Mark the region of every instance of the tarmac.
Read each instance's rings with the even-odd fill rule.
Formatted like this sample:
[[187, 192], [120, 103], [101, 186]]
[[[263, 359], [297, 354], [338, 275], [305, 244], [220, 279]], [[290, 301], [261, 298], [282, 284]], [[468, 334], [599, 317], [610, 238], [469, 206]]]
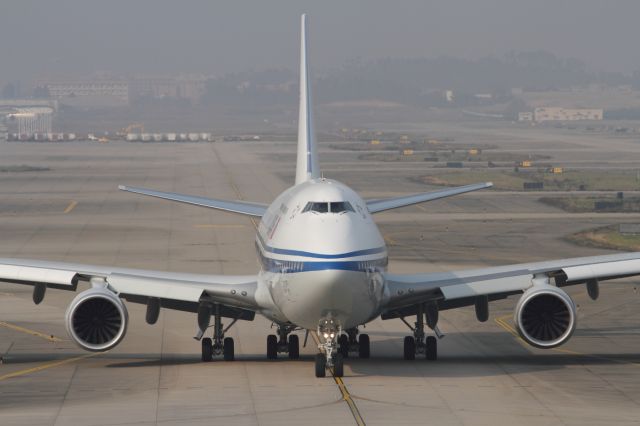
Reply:
[[[636, 425], [640, 423], [640, 301], [636, 279], [603, 283], [599, 301], [591, 301], [582, 287], [568, 290], [578, 305], [578, 329], [568, 345], [545, 351], [529, 347], [515, 335], [511, 317], [516, 298], [492, 303], [489, 322], [478, 323], [472, 308], [441, 312], [440, 328], [447, 336], [439, 341], [439, 361], [402, 361], [402, 337], [411, 333], [400, 320], [374, 321], [363, 330], [371, 336], [372, 359], [347, 359], [344, 379], [315, 379], [313, 361], [316, 350], [311, 337], [299, 360], [266, 360], [266, 336], [274, 331], [265, 318], [235, 324], [227, 334], [235, 339], [237, 361], [200, 363], [200, 345], [195, 339], [196, 315], [163, 310], [156, 325], [145, 324], [145, 307], [129, 303], [130, 325], [125, 340], [113, 350], [99, 354], [83, 352], [70, 341], [64, 329], [64, 313], [75, 293], [49, 289], [41, 306], [32, 304], [30, 288], [0, 283], [0, 425], [170, 425], [174, 424], [275, 425], [416, 425]], [[51, 170], [0, 174], [0, 256], [43, 259], [177, 271], [230, 274], [255, 273], [254, 224], [246, 217], [120, 192], [116, 186], [124, 184], [212, 197], [268, 202], [289, 185], [294, 166], [284, 154], [296, 150], [293, 143], [202, 143], [196, 144], [88, 143], [78, 142], [61, 144], [7, 143], [0, 145], [0, 166], [27, 164]], [[561, 238], [568, 232], [623, 221], [638, 221], [636, 216], [571, 215], [537, 202], [534, 196], [484, 193], [466, 195], [382, 214], [376, 217], [389, 246], [392, 272], [437, 271], [603, 253], [607, 250], [573, 246]], [[404, 164], [379, 175], [362, 162], [358, 176], [340, 163], [357, 161], [355, 155], [338, 155], [322, 148], [331, 177], [342, 180], [367, 196], [425, 191], [426, 187], [402, 178]], [[572, 140], [568, 150], [596, 146]]]

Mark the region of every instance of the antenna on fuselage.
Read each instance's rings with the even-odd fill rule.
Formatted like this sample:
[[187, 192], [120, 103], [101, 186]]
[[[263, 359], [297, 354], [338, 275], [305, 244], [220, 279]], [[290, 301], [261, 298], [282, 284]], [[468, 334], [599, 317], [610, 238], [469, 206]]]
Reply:
[[320, 174], [317, 155], [315, 132], [312, 109], [311, 86], [309, 79], [308, 54], [307, 31], [307, 17], [305, 13], [301, 17], [301, 38], [300, 61], [300, 88], [297, 157], [295, 184], [303, 183], [308, 180], [318, 178]]

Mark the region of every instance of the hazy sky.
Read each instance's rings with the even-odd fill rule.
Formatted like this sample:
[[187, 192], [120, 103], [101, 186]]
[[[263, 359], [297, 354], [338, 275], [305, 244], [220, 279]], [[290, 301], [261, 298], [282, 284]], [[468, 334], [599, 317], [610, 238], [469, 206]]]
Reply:
[[125, 0], [0, 0], [0, 82], [19, 78], [26, 80], [38, 76], [78, 74], [100, 70], [162, 74], [181, 71], [211, 74], [271, 67], [295, 68], [298, 58], [299, 16], [303, 11], [310, 14], [312, 63], [317, 70], [332, 68], [354, 58], [454, 56], [472, 58], [488, 55], [501, 55], [510, 50], [546, 50], [564, 57], [570, 56], [583, 60], [591, 69], [630, 72], [640, 68], [640, 24], [640, 0], [600, 0], [382, 0], [355, 1], [341, 0], [306, 1], [282, 0], [247, 1]]

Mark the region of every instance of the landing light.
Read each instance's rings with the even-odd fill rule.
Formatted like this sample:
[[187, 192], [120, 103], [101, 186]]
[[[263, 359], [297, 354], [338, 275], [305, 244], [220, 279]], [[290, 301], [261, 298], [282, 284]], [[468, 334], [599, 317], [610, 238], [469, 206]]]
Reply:
[[324, 333], [324, 337], [326, 340], [329, 336], [328, 333]]

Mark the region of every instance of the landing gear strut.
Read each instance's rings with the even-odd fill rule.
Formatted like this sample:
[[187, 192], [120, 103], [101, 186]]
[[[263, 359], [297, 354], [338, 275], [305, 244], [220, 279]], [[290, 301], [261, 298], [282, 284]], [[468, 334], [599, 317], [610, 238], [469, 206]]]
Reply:
[[438, 337], [444, 337], [437, 328], [438, 314], [437, 305], [432, 305], [421, 304], [417, 306], [417, 310], [415, 326], [413, 328], [404, 318], [400, 318], [409, 328], [413, 330], [413, 336], [406, 336], [404, 339], [404, 360], [414, 360], [417, 354], [424, 355], [427, 360], [437, 360], [437, 341], [435, 336], [426, 336], [424, 329], [426, 315], [428, 328], [433, 329]]
[[326, 368], [332, 368], [335, 377], [342, 377], [344, 373], [344, 355], [339, 350], [338, 338], [342, 331], [341, 326], [333, 320], [332, 319], [322, 320], [318, 326], [318, 333], [320, 353], [316, 355], [315, 362], [315, 367], [316, 377], [325, 377], [326, 373]]
[[267, 338], [267, 359], [276, 359], [279, 353], [288, 353], [289, 359], [299, 359], [299, 336], [290, 333], [295, 330], [295, 327], [290, 325], [278, 325], [278, 336], [274, 335], [269, 335]]
[[202, 350], [202, 356], [201, 358], [203, 362], [210, 362], [214, 355], [223, 355], [223, 359], [226, 361], [234, 361], [234, 340], [230, 337], [225, 338], [224, 335], [226, 331], [234, 325], [237, 320], [235, 318], [225, 330], [221, 321], [220, 306], [221, 305], [215, 304], [213, 308], [214, 324], [214, 331], [213, 338], [204, 338], [201, 340]]

